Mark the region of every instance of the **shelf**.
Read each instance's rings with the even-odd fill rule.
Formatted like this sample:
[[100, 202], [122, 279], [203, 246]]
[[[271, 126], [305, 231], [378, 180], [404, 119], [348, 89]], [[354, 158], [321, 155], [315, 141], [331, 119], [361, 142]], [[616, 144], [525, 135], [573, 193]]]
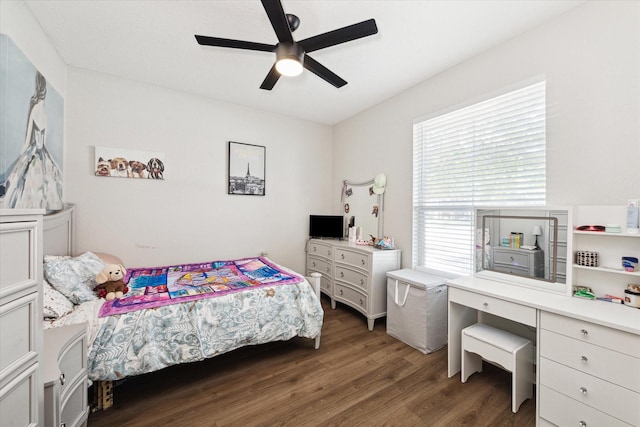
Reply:
[[586, 231], [582, 231], [574, 230], [572, 234], [579, 235], [601, 236], [612, 237], [621, 237], [636, 238], [640, 238], [640, 234], [631, 234], [624, 232], [618, 233], [602, 232]]
[[620, 269], [609, 268], [603, 267], [594, 267], [584, 266], [573, 264], [573, 268], [579, 269], [609, 273], [613, 273], [618, 274], [631, 276], [640, 277], [640, 271], [632, 272], [628, 272], [624, 270]]

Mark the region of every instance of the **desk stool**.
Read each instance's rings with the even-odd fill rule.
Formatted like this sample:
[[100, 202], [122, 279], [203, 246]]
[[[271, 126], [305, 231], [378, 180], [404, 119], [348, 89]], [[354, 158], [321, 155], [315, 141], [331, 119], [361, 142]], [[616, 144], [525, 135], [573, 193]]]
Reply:
[[461, 380], [464, 384], [473, 373], [482, 371], [482, 359], [492, 362], [512, 373], [512, 412], [516, 413], [524, 400], [533, 397], [532, 375], [533, 371], [533, 347], [531, 341], [503, 330], [481, 323], [477, 323], [462, 330], [461, 345]]

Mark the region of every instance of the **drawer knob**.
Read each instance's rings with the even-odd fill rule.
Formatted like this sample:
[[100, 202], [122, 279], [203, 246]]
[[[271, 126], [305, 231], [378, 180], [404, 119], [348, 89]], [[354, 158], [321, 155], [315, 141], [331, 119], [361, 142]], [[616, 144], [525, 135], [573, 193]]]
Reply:
[[587, 336], [588, 335], [588, 331], [585, 329], [581, 329], [580, 332], [581, 332], [583, 336]]
[[362, 265], [365, 265], [365, 261], [363, 258], [361, 261]]
[[313, 267], [316, 267], [316, 263], [314, 261], [312, 264]]
[[364, 279], [361, 278], [360, 280], [360, 284], [363, 285], [364, 285]]
[[360, 298], [360, 305], [363, 305], [363, 300], [364, 299]]
[[483, 307], [487, 308], [488, 307], [488, 303], [486, 302], [485, 302], [481, 305], [483, 305]]
[[584, 421], [579, 421], [579, 426], [582, 427], [587, 427], [587, 423]]
[[341, 259], [343, 259], [344, 261], [345, 257], [344, 254], [341, 254]]
[[584, 363], [588, 362], [588, 358], [587, 357], [583, 355], [583, 356], [580, 357], [580, 360]]
[[331, 251], [329, 249], [327, 252], [328, 257], [329, 256], [331, 255]]
[[343, 278], [344, 276], [344, 274], [341, 270], [340, 275], [340, 277]]
[[339, 292], [341, 296], [342, 294], [343, 296], [343, 291], [341, 288]]
[[61, 373], [59, 378], [60, 384], [61, 386], [65, 384], [65, 374], [63, 373]]
[[317, 247], [314, 246], [313, 249], [314, 253], [315, 252], [317, 251]]
[[586, 395], [587, 393], [587, 388], [585, 387], [580, 387], [579, 390], [583, 395]]
[[510, 261], [513, 262], [514, 260], [513, 256], [510, 256]]
[[330, 271], [330, 267], [326, 267], [328, 268], [326, 269], [329, 274]]

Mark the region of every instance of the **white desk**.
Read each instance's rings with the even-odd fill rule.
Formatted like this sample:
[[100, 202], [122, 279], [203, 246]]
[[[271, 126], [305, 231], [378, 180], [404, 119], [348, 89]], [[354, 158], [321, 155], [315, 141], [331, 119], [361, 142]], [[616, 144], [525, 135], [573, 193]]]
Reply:
[[[448, 327], [448, 376], [451, 377], [460, 371], [461, 344], [461, 330], [478, 321], [479, 314], [486, 313], [505, 318], [536, 329], [536, 381], [538, 385], [536, 389], [538, 425], [579, 425], [584, 422], [588, 425], [640, 425], [640, 372], [637, 368], [640, 364], [640, 310], [606, 302], [586, 300], [475, 276], [449, 280]], [[561, 369], [560, 373], [553, 371], [553, 377], [561, 379], [552, 385], [551, 370], [540, 369], [542, 360], [543, 365]], [[613, 366], [612, 357], [633, 365]], [[576, 375], [582, 375], [586, 385], [574, 384]], [[629, 408], [619, 408], [619, 402], [636, 402]], [[583, 353], [570, 354], [572, 349]], [[576, 408], [566, 412], [567, 407]], [[610, 384], [614, 387], [605, 391]]]

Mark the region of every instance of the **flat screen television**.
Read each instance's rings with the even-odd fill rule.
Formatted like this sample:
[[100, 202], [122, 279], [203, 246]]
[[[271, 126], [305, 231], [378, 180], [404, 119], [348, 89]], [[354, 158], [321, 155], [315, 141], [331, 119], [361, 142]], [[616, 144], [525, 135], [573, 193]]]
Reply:
[[343, 238], [344, 234], [343, 230], [344, 224], [344, 220], [343, 216], [335, 215], [310, 215], [309, 228], [309, 233], [310, 237], [319, 238]]

